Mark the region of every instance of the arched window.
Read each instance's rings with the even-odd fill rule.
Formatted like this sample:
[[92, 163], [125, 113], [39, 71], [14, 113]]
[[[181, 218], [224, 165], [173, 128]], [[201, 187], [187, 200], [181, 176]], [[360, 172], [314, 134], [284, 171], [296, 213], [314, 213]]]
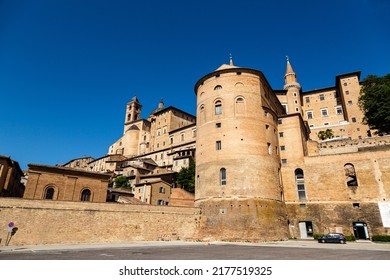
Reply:
[[245, 114], [245, 99], [242, 97], [237, 97], [235, 101], [235, 113], [238, 114]]
[[88, 189], [84, 189], [81, 194], [81, 201], [90, 201], [91, 197], [91, 191]]
[[44, 199], [52, 200], [54, 196], [54, 188], [52, 187], [48, 187], [45, 192]]
[[226, 185], [227, 181], [226, 173], [226, 169], [225, 168], [221, 168], [220, 171], [220, 185], [222, 186]]
[[357, 177], [354, 165], [350, 163], [348, 163], [344, 165], [344, 169], [346, 178], [347, 186], [358, 186]]
[[222, 102], [219, 100], [215, 102], [215, 115], [219, 115], [222, 114]]
[[299, 168], [295, 170], [295, 178], [298, 195], [298, 199], [301, 201], [306, 201], [306, 194], [304, 180], [304, 173], [302, 169]]
[[218, 85], [214, 87], [214, 90], [221, 90], [222, 88], [222, 86], [220, 85]]
[[201, 105], [200, 105], [199, 109], [200, 123], [205, 123], [206, 119], [205, 105], [203, 104]]

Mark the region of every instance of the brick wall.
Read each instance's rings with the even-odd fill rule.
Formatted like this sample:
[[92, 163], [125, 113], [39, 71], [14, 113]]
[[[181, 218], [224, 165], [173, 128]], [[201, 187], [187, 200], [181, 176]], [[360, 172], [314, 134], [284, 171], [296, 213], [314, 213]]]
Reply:
[[[183, 240], [192, 239], [196, 229], [196, 219], [200, 214], [200, 210], [196, 208], [163, 207], [146, 205], [128, 205], [109, 203], [92, 203], [20, 199], [0, 198], [0, 237], [5, 241], [9, 222], [13, 222], [18, 229], [17, 233], [13, 236], [10, 245], [48, 244], [123, 242], [157, 240]], [[3, 241], [0, 246], [5, 246]]]

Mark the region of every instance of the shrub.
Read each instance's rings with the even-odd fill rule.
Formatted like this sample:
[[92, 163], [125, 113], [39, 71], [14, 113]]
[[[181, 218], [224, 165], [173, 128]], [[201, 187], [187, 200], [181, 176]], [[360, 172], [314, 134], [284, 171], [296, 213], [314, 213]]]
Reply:
[[318, 238], [319, 238], [325, 235], [326, 234], [313, 234], [313, 238], [316, 240], [318, 240]]
[[386, 242], [390, 242], [390, 235], [373, 235], [372, 237], [372, 241]]
[[356, 239], [354, 235], [352, 234], [348, 235], [345, 236], [347, 242], [348, 241], [356, 241]]

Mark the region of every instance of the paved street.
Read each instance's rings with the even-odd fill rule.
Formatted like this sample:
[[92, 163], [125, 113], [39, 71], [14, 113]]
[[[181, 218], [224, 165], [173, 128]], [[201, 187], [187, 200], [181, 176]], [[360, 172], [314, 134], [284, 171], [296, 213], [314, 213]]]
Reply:
[[89, 244], [67, 245], [27, 246], [0, 246], [0, 260], [390, 260], [390, 244], [380, 244], [369, 242], [351, 242], [347, 244], [320, 244], [314, 241], [284, 241], [282, 242], [256, 243], [236, 243], [214, 242], [210, 243], [192, 242], [140, 242], [121, 244]]

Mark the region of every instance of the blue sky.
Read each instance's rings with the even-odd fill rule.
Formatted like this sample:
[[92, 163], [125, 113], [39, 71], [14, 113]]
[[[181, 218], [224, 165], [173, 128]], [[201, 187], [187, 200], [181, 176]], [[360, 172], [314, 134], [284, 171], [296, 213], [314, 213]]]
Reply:
[[198, 79], [229, 61], [230, 52], [236, 65], [256, 69], [263, 72], [274, 89], [281, 89], [288, 55], [304, 91], [335, 85], [335, 75], [362, 70], [362, 78], [370, 74], [381, 76], [390, 72], [390, 19], [388, 15], [390, 4], [385, 0], [362, 0], [294, 1], [275, 0], [265, 1], [247, 0], [147, 1], [15, 0], [0, 0], [0, 153], [18, 161], [24, 170], [29, 162], [53, 165], [86, 155], [97, 158], [107, 153], [108, 147], [122, 135], [126, 103], [135, 95], [143, 105], [142, 118], [147, 118], [162, 97], [166, 106], [171, 105], [195, 115], [196, 100], [193, 88]]

